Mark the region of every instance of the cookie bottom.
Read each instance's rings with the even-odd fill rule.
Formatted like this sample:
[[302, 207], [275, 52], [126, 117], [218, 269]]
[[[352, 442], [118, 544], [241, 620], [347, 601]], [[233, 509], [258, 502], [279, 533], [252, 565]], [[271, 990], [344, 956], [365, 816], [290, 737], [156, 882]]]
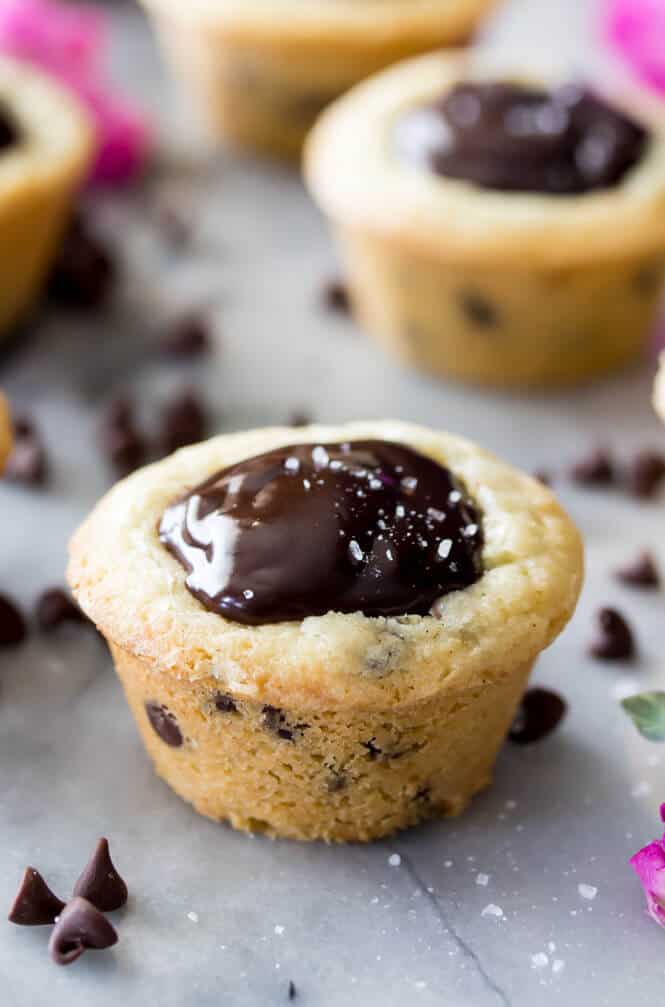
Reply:
[[534, 270], [498, 266], [477, 268], [445, 265], [377, 237], [342, 228], [339, 235], [354, 309], [361, 324], [391, 353], [424, 371], [476, 383], [498, 386], [555, 386], [578, 382], [622, 366], [639, 355], [645, 346], [655, 316], [665, 274], [665, 258], [656, 256], [586, 266]]
[[192, 682], [153, 669], [148, 663], [111, 644], [115, 665], [147, 751], [159, 775], [201, 814], [245, 831], [302, 840], [369, 841], [431, 818], [460, 814], [476, 792], [490, 784], [493, 767], [530, 673], [532, 662], [510, 669], [478, 690], [442, 692], [429, 701], [385, 710], [363, 709], [320, 711], [276, 708], [221, 692], [214, 677]]

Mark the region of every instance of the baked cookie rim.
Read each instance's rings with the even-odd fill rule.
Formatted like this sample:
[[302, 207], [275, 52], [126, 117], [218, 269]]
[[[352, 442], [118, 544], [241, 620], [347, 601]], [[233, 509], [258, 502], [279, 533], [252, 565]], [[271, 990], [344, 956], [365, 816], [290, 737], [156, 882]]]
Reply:
[[[581, 544], [576, 530], [549, 490], [463, 439], [409, 424], [386, 421], [349, 424], [342, 427], [276, 428], [224, 435], [181, 451], [117, 484], [100, 502], [71, 540], [68, 578], [79, 603], [104, 634], [119, 647], [156, 665], [164, 673], [191, 679], [216, 678], [221, 691], [279, 706], [294, 703], [302, 707], [395, 705], [423, 701], [443, 688], [464, 692], [506, 675], [514, 664], [533, 659], [555, 637], [570, 616], [578, 596], [582, 573]], [[438, 616], [386, 619], [334, 612], [296, 622], [250, 627], [231, 622], [205, 608], [186, 590], [184, 570], [159, 542], [156, 525], [166, 503], [222, 466], [277, 446], [296, 442], [350, 440], [371, 436], [404, 442], [445, 463], [463, 480], [482, 510], [486, 544], [482, 555], [488, 567], [475, 585], [440, 599]]]

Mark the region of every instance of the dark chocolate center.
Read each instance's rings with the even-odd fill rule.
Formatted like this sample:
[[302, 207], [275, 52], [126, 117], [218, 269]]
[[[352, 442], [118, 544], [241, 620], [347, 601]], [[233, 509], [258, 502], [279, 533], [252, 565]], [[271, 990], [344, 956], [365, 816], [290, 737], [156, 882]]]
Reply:
[[5, 103], [0, 98], [0, 152], [18, 143], [20, 138], [20, 131], [15, 119], [11, 111]]
[[487, 189], [555, 194], [577, 194], [616, 185], [641, 158], [648, 140], [646, 130], [584, 88], [572, 85], [563, 86], [551, 92], [510, 83], [460, 83], [438, 100], [412, 110], [399, 121], [396, 132], [397, 149], [404, 158], [424, 165], [437, 174], [470, 182]]
[[436, 598], [474, 583], [481, 574], [482, 532], [478, 513], [449, 469], [401, 444], [369, 440], [338, 444], [302, 444], [280, 448], [243, 461], [217, 473], [166, 509], [159, 525], [160, 540], [187, 570], [186, 587], [210, 610], [242, 624], [258, 624], [301, 619], [330, 611], [359, 612], [372, 616], [427, 614]]

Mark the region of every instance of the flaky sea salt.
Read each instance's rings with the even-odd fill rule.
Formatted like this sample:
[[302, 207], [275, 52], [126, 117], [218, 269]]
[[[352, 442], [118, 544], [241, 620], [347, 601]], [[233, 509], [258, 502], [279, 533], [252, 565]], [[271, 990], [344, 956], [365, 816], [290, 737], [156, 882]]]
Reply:
[[285, 927], [282, 925], [275, 925], [274, 929], [274, 933], [277, 935], [281, 935], [285, 932]]
[[549, 963], [548, 955], [543, 952], [539, 952], [531, 956], [531, 962], [533, 968], [542, 968], [546, 967]]
[[394, 853], [389, 856], [388, 861], [389, 865], [395, 867], [400, 866], [401, 862], [401, 857], [398, 853]]
[[480, 886], [487, 886], [489, 882], [489, 875], [482, 873], [478, 873], [476, 877], [476, 884]]
[[493, 904], [487, 904], [481, 912], [481, 916], [485, 917], [490, 916], [501, 918], [504, 916], [503, 910], [500, 906]]
[[560, 973], [565, 967], [565, 962], [560, 959], [555, 959], [552, 965], [552, 972], [556, 974]]
[[583, 883], [578, 884], [578, 891], [581, 897], [588, 900], [593, 900], [596, 896], [598, 891], [597, 887]]
[[199, 921], [199, 914], [193, 911], [191, 911], [187, 913], [187, 916], [190, 921], [194, 923], [198, 923]]

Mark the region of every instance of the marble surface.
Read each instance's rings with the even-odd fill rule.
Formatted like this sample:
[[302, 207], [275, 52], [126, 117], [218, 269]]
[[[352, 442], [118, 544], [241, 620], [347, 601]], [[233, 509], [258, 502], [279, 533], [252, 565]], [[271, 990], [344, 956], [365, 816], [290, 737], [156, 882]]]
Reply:
[[[537, 746], [504, 750], [494, 784], [459, 821], [433, 824], [368, 847], [331, 848], [247, 837], [200, 819], [155, 778], [144, 756], [105, 651], [88, 629], [73, 630], [0, 654], [0, 905], [8, 906], [27, 862], [39, 867], [58, 893], [67, 893], [99, 835], [106, 834], [133, 895], [116, 919], [121, 941], [112, 952], [86, 955], [71, 969], [58, 969], [46, 959], [46, 932], [0, 925], [0, 1002], [3, 1007], [146, 1007], [210, 1007], [225, 1004], [255, 1007], [286, 1003], [289, 979], [295, 982], [302, 1007], [441, 1005], [452, 1007], [650, 1006], [662, 1002], [664, 934], [648, 918], [627, 857], [659, 831], [658, 803], [665, 798], [664, 750], [640, 738], [619, 707], [620, 697], [663, 684], [663, 596], [631, 592], [612, 581], [610, 571], [643, 544], [654, 546], [665, 569], [662, 501], [640, 506], [620, 494], [581, 491], [559, 477], [554, 484], [586, 535], [589, 579], [571, 628], [539, 661], [535, 679], [564, 693], [571, 711], [559, 731]], [[296, 409], [322, 420], [392, 415], [449, 428], [479, 440], [528, 471], [540, 466], [561, 473], [577, 454], [599, 439], [609, 440], [624, 458], [639, 446], [665, 446], [665, 435], [649, 408], [651, 365], [566, 395], [518, 396], [483, 393], [404, 372], [380, 355], [348, 321], [324, 314], [318, 301], [321, 284], [336, 266], [322, 223], [291, 174], [226, 155], [200, 162], [172, 127], [173, 108], [139, 15], [119, 5], [117, 61], [168, 127], [169, 155], [139, 193], [95, 205], [99, 227], [112, 233], [123, 263], [123, 282], [105, 319], [48, 314], [20, 337], [1, 359], [0, 381], [16, 404], [33, 411], [48, 443], [54, 478], [44, 493], [0, 485], [0, 585], [30, 607], [41, 589], [62, 581], [67, 536], [111, 480], [95, 448], [95, 417], [101, 401], [122, 390], [138, 395], [145, 425], [156, 425], [159, 407], [174, 387], [190, 381], [204, 389], [216, 431], [283, 421]], [[166, 364], [153, 350], [158, 331], [179, 309], [207, 303], [219, 341], [212, 358], [199, 365]], [[617, 604], [633, 621], [641, 654], [634, 666], [601, 666], [584, 656], [597, 607]], [[154, 207], [165, 191], [188, 207], [196, 226], [193, 246], [180, 254], [163, 244]], [[563, 2], [556, 5], [564, 31], [578, 39]], [[526, 21], [537, 35], [546, 24], [532, 5]]]

